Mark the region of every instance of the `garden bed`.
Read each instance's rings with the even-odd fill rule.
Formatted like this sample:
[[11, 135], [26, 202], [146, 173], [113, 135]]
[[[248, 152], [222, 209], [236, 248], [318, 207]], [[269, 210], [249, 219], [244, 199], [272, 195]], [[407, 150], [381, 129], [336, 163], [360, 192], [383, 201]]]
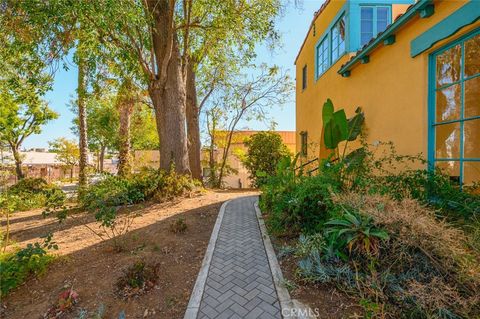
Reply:
[[[120, 312], [124, 311], [127, 318], [182, 318], [197, 276], [221, 203], [231, 198], [253, 194], [249, 192], [209, 192], [195, 197], [162, 204], [153, 204], [135, 205], [124, 209], [134, 210], [140, 214], [135, 220], [130, 231], [125, 237], [124, 246], [121, 252], [114, 251], [109, 241], [102, 241], [91, 233], [83, 224], [87, 223], [90, 227], [97, 227], [93, 216], [83, 213], [77, 213], [75, 218], [70, 218], [61, 224], [53, 217], [42, 219], [40, 210], [17, 213], [11, 218], [12, 238], [20, 246], [35, 242], [45, 233], [52, 232], [59, 247], [58, 256], [46, 273], [38, 278], [32, 278], [23, 285], [13, 291], [1, 301], [0, 318], [41, 318], [58, 300], [59, 294], [72, 287], [78, 295], [78, 302], [71, 311], [61, 318], [78, 318], [81, 310], [89, 311], [88, 318], [92, 317], [102, 306], [105, 310], [103, 318], [117, 318]], [[124, 276], [127, 269], [139, 261], [158, 267], [159, 278], [151, 289], [125, 299], [118, 296], [117, 283]], [[183, 232], [173, 233], [171, 224], [183, 218], [188, 228]]]
[[282, 239], [271, 236], [272, 242], [277, 255], [280, 266], [285, 280], [286, 280], [291, 298], [298, 300], [302, 303], [310, 307], [314, 314], [318, 314], [317, 318], [329, 318], [333, 319], [350, 318], [363, 313], [363, 309], [358, 304], [358, 300], [339, 290], [332, 285], [309, 283], [296, 276], [298, 258], [296, 258], [292, 255], [281, 256], [281, 247], [291, 247], [296, 244], [296, 240]]

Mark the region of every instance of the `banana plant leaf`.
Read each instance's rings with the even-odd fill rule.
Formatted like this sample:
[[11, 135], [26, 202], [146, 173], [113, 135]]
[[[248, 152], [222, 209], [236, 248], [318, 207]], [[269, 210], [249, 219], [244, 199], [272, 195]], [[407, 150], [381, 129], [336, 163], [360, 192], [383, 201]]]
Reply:
[[360, 107], [358, 107], [355, 112], [357, 114], [348, 120], [348, 133], [347, 140], [350, 141], [354, 141], [360, 134], [365, 120], [365, 116], [364, 113]]
[[333, 117], [334, 109], [333, 103], [330, 99], [326, 99], [328, 100], [324, 103], [322, 111], [322, 115], [323, 127], [325, 128], [327, 124]]
[[348, 122], [345, 111], [342, 109], [343, 110], [336, 111], [333, 115], [333, 119], [336, 123], [340, 131], [341, 136], [341, 140], [338, 142], [345, 141], [349, 137], [349, 133]]
[[332, 118], [331, 120], [327, 122], [325, 127], [324, 134], [324, 142], [327, 149], [335, 149], [339, 146], [338, 145], [342, 140], [342, 133], [339, 127], [336, 122]]

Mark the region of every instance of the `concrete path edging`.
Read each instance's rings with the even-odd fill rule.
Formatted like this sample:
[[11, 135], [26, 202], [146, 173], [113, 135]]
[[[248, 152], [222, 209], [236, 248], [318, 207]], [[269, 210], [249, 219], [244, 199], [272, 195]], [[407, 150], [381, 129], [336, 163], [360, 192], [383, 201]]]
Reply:
[[216, 243], [222, 222], [226, 207], [231, 201], [230, 199], [222, 204], [218, 214], [206, 252], [194, 287], [183, 319], [196, 319], [198, 314], [208, 274]]
[[313, 311], [306, 305], [295, 299], [291, 299], [289, 292], [285, 285], [285, 281], [272, 244], [269, 237], [262, 214], [257, 200], [254, 204], [254, 206], [262, 235], [262, 236], [270, 267], [274, 281], [274, 283], [280, 303], [282, 316], [286, 319], [307, 319], [316, 318], [312, 315]]

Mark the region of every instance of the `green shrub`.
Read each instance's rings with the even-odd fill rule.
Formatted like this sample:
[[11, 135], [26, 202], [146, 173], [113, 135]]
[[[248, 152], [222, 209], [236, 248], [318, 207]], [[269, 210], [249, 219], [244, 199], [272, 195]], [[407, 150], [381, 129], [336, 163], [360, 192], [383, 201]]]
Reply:
[[158, 200], [166, 200], [183, 195], [195, 189], [199, 184], [186, 175], [179, 175], [173, 171], [169, 172], [159, 170], [145, 169], [138, 173], [124, 178], [116, 176], [108, 176], [98, 183], [91, 185], [85, 190], [84, 190], [79, 198], [81, 204], [88, 210], [94, 211], [101, 207], [112, 207], [128, 205], [139, 203], [154, 198]]
[[385, 176], [380, 182], [381, 188], [380, 193], [387, 194], [398, 200], [408, 197], [414, 198], [428, 205], [440, 210], [445, 215], [456, 218], [464, 218], [469, 219], [476, 215], [480, 215], [480, 196], [461, 189], [459, 185], [451, 181], [450, 177], [446, 175], [440, 170], [433, 171], [423, 170], [408, 170], [397, 174]]
[[17, 183], [9, 188], [10, 192], [14, 194], [27, 193], [40, 193], [42, 192], [50, 186], [47, 182], [47, 181], [41, 178], [23, 178], [25, 179], [20, 179]]
[[338, 182], [342, 191], [355, 191], [360, 193], [388, 195], [397, 200], [405, 198], [413, 198], [425, 204], [438, 209], [441, 216], [446, 216], [456, 219], [469, 219], [480, 213], [480, 194], [475, 194], [476, 186], [462, 188], [441, 170], [418, 169], [418, 167], [427, 165], [426, 161], [419, 155], [413, 156], [397, 154], [393, 143], [380, 143], [373, 145], [363, 143], [363, 147], [351, 153], [342, 161], [333, 162], [328, 159], [322, 162], [319, 173]]
[[42, 243], [27, 244], [27, 247], [12, 253], [4, 253], [0, 254], [0, 296], [4, 296], [10, 291], [24, 282], [31, 275], [40, 275], [45, 272], [49, 263], [55, 258], [47, 252], [50, 250], [59, 248], [52, 240], [52, 234], [47, 235]]
[[121, 215], [119, 211], [122, 207], [143, 202], [152, 199], [159, 201], [163, 201], [187, 194], [196, 188], [199, 184], [188, 176], [180, 175], [176, 173], [172, 170], [168, 172], [150, 169], [144, 169], [139, 173], [131, 175], [127, 177], [109, 176], [97, 183], [89, 186], [81, 192], [79, 199], [80, 205], [90, 212], [94, 214], [96, 219], [103, 231], [98, 232], [90, 228], [92, 232], [103, 240], [106, 238], [113, 239], [114, 246], [118, 249], [122, 249], [122, 244], [117, 241], [118, 237], [128, 232], [133, 222], [133, 219], [138, 216], [137, 212], [126, 211]]
[[[406, 318], [477, 318], [480, 314], [478, 294], [480, 287], [479, 223], [480, 199], [477, 185], [461, 187], [439, 170], [418, 169], [428, 163], [419, 156], [405, 156], [397, 154], [392, 143], [367, 144], [347, 154], [345, 146], [340, 156], [339, 142], [349, 140], [347, 135], [336, 134], [346, 130], [354, 120], [347, 121], [343, 112], [335, 111], [329, 101], [324, 107], [331, 119], [324, 122], [326, 144], [336, 150], [331, 157], [321, 161], [317, 177], [295, 176], [295, 161], [280, 161], [275, 175], [268, 178], [262, 187], [261, 206], [267, 216], [267, 225], [274, 234], [301, 234], [293, 254], [298, 260], [297, 273], [306, 281], [331, 283], [359, 297], [367, 318], [379, 317]], [[356, 119], [362, 123], [363, 113], [357, 109]], [[446, 220], [455, 222], [455, 227], [447, 224]], [[341, 121], [333, 120], [336, 113]], [[360, 134], [358, 129], [354, 129], [356, 137]]]
[[21, 180], [16, 184], [10, 187], [4, 192], [0, 196], [5, 196], [9, 197], [10, 206], [14, 202], [15, 207], [14, 211], [21, 211], [48, 206], [54, 201], [58, 202], [61, 201], [65, 201], [65, 195], [59, 187], [53, 184], [47, 183], [43, 178], [26, 178]]
[[245, 141], [245, 145], [247, 148], [247, 153], [243, 162], [245, 166], [248, 170], [250, 175], [249, 176], [255, 187], [259, 187], [265, 183], [268, 177], [274, 174], [280, 160], [285, 157], [290, 157], [291, 153], [283, 142], [281, 137], [278, 133], [272, 132], [261, 132], [251, 136], [249, 139]]

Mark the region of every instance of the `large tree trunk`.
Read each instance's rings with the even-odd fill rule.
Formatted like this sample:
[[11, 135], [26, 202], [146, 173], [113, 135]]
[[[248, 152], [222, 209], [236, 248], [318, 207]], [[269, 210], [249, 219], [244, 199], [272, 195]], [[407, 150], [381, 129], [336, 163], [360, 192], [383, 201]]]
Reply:
[[160, 168], [167, 171], [173, 163], [176, 173], [191, 174], [188, 159], [185, 106], [186, 100], [185, 83], [182, 73], [180, 52], [178, 46], [178, 41], [174, 24], [174, 2], [167, 0], [147, 0], [147, 6], [154, 19], [152, 29], [153, 48], [155, 55], [156, 68], [159, 73], [155, 77], [150, 79], [149, 88], [149, 93], [154, 106], [158, 133], [160, 142]]
[[22, 160], [21, 155], [18, 149], [18, 148], [12, 146], [12, 151], [15, 162], [15, 168], [18, 181], [19, 180], [24, 178], [25, 176], [22, 169]]
[[78, 66], [78, 87], [77, 91], [78, 97], [78, 110], [79, 147], [80, 151], [79, 168], [79, 186], [82, 187], [87, 185], [87, 175], [88, 155], [87, 132], [86, 100], [86, 63], [84, 57], [79, 57]]
[[119, 151], [118, 176], [126, 176], [130, 174], [132, 169], [131, 158], [131, 136], [130, 132], [131, 122], [131, 118], [135, 101], [134, 97], [133, 86], [130, 80], [126, 79], [124, 82], [120, 91], [118, 103], [119, 103], [119, 136], [120, 140]]
[[192, 63], [187, 64], [186, 100], [186, 114], [187, 126], [188, 148], [189, 161], [192, 177], [200, 180], [202, 176], [201, 159], [201, 145], [200, 138], [199, 115], [199, 108], [197, 98], [196, 83], [195, 74]]

